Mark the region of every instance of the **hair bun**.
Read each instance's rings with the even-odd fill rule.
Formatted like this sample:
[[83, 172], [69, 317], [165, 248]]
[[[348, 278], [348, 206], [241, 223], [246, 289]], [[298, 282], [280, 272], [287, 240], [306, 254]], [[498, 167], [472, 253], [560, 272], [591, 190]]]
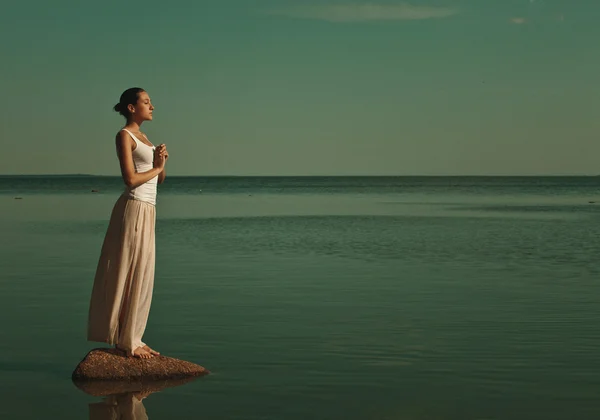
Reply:
[[130, 88], [124, 91], [121, 95], [118, 103], [113, 107], [114, 111], [120, 114], [128, 120], [131, 116], [129, 109], [128, 110], [129, 105], [136, 105], [138, 101], [140, 92], [145, 92], [143, 88], [135, 87], [134, 88]]

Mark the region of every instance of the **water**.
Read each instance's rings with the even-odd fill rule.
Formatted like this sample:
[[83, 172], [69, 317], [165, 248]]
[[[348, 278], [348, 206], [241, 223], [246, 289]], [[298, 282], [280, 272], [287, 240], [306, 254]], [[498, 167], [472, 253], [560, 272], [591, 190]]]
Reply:
[[[141, 407], [151, 419], [195, 418], [260, 419], [595, 419], [600, 416], [599, 301], [600, 210], [599, 177], [501, 178], [387, 177], [294, 178], [229, 177], [169, 178], [159, 191], [157, 231], [157, 267], [155, 293], [145, 341], [165, 354], [204, 365], [213, 373], [188, 384], [149, 395]], [[0, 267], [0, 319], [4, 320], [0, 350], [0, 417], [5, 418], [109, 419], [116, 406], [99, 406], [102, 400], [80, 392], [70, 381], [71, 371], [94, 344], [85, 342], [87, 307], [95, 266], [111, 209], [122, 187], [118, 177], [0, 177]], [[128, 409], [125, 395], [117, 407]]]

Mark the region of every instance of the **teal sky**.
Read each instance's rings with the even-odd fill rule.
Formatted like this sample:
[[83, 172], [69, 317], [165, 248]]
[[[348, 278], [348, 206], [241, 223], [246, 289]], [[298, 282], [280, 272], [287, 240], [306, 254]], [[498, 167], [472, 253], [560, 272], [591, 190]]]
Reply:
[[1, 174], [49, 174], [62, 173], [119, 174], [113, 139], [124, 120], [111, 109], [124, 89], [135, 85], [147, 89], [156, 107], [154, 121], [142, 126], [155, 144], [166, 142], [171, 155], [167, 172], [174, 175], [529, 175], [600, 174], [600, 24], [600, 2], [593, 0], [455, 0], [389, 1], [294, 0], [100, 1], [5, 1], [0, 8], [0, 79], [0, 135], [5, 155], [0, 170]]

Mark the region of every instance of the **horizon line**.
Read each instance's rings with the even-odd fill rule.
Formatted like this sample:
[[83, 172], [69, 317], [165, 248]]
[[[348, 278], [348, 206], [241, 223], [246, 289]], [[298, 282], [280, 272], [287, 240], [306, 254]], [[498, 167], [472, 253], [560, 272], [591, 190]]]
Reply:
[[[168, 178], [194, 178], [192, 177], [217, 178], [289, 178], [293, 177], [298, 178], [335, 177], [425, 177], [598, 177], [600, 174], [504, 174], [463, 174], [459, 175], [441, 174], [370, 174], [340, 174], [334, 175], [330, 174], [312, 175], [275, 175], [271, 174], [257, 175], [243, 175], [222, 174], [218, 175], [169, 175]], [[85, 174], [83, 173], [67, 173], [63, 174], [0, 174], [0, 177], [95, 177], [120, 178], [120, 175]]]

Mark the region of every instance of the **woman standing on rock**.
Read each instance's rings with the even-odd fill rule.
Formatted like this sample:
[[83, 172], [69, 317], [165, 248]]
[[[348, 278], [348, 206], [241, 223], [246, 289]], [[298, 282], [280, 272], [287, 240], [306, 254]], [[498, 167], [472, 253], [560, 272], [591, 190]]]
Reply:
[[155, 210], [157, 183], [162, 183], [166, 176], [165, 165], [169, 155], [164, 144], [155, 147], [140, 130], [143, 121], [152, 121], [153, 106], [147, 92], [140, 88], [131, 88], [123, 92], [114, 110], [126, 118], [126, 126], [116, 134], [116, 147], [122, 175], [126, 188], [114, 206], [102, 248], [96, 272], [90, 303], [88, 323], [88, 340], [113, 344], [128, 356], [150, 358], [160, 354], [142, 342], [151, 303], [155, 269]]

